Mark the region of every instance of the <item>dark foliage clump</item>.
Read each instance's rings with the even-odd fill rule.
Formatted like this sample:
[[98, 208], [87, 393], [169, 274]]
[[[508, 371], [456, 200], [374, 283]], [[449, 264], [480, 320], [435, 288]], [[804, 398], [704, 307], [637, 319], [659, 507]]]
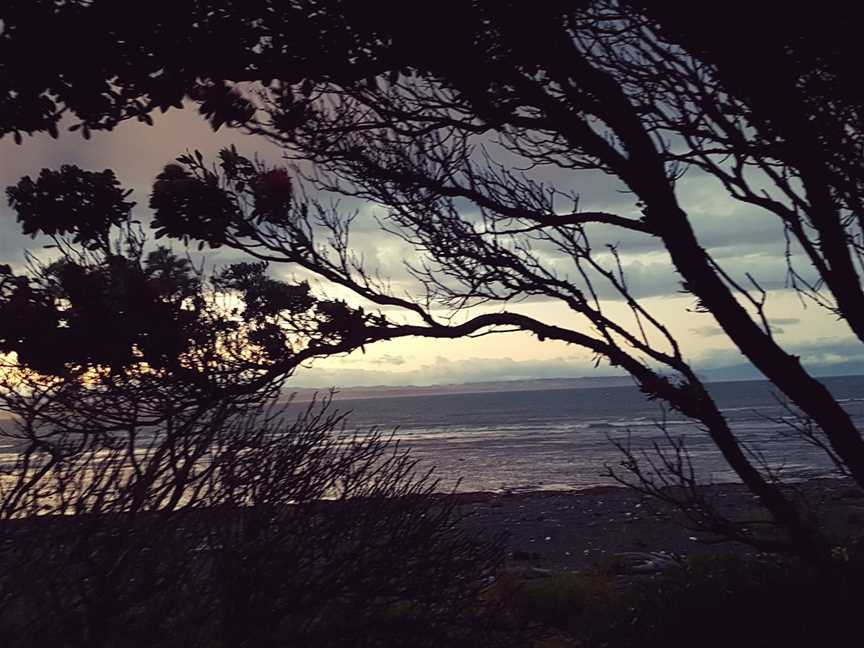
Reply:
[[[340, 432], [342, 418], [325, 404], [308, 406], [292, 423], [282, 409], [183, 413], [153, 430], [138, 430], [135, 444], [115, 433], [111, 442], [76, 444], [81, 440], [60, 434], [42, 448], [28, 447], [0, 476], [0, 630], [6, 646], [266, 646], [495, 645], [505, 639], [483, 594], [499, 560], [498, 544], [466, 536], [459, 528], [454, 499], [434, 493], [435, 481], [415, 471], [415, 462], [378, 432], [352, 436]], [[6, 434], [18, 441], [32, 433], [21, 419]]]
[[720, 553], [690, 558], [682, 562], [680, 570], [647, 576], [616, 576], [601, 568], [583, 573], [564, 573], [543, 579], [504, 583], [499, 587], [510, 592], [509, 611], [536, 638], [558, 645], [578, 645], [594, 648], [682, 648], [696, 645], [707, 648], [799, 647], [844, 645], [859, 632], [856, 609], [864, 592], [863, 572], [854, 566], [822, 572], [798, 561]]

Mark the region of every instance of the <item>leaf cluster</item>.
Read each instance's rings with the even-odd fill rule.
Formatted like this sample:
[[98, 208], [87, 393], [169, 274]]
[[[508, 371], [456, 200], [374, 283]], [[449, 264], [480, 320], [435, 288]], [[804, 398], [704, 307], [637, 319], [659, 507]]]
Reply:
[[50, 236], [72, 235], [72, 241], [90, 249], [106, 245], [109, 227], [120, 225], [128, 220], [135, 203], [126, 200], [132, 192], [122, 188], [113, 171], [109, 169], [99, 172], [85, 171], [73, 165], [62, 165], [59, 170], [42, 169], [36, 181], [27, 176], [6, 191], [10, 206], [16, 211], [23, 233], [35, 237], [38, 233]]

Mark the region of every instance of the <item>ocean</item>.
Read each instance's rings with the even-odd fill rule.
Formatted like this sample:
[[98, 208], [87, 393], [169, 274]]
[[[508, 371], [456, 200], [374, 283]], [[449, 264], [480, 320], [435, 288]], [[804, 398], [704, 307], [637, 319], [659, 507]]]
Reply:
[[[349, 411], [349, 429], [363, 430], [376, 425], [384, 431], [394, 430], [402, 447], [408, 447], [423, 468], [434, 466], [442, 490], [458, 486], [459, 491], [577, 489], [616, 483], [607, 473], [609, 467], [618, 467], [623, 457], [611, 440], [628, 441], [632, 447], [650, 451], [654, 443], [665, 445], [664, 433], [657, 423], [664, 418], [657, 401], [648, 401], [635, 386], [570, 389], [389, 397], [334, 401], [339, 410]], [[791, 413], [782, 406], [775, 387], [766, 381], [708, 383], [709, 389], [737, 435], [748, 448], [789, 481], [832, 475], [832, 465], [825, 453], [804, 441], [780, 420]], [[689, 420], [668, 411], [665, 426], [674, 438], [683, 437], [699, 478], [706, 483], [737, 482], [736, 476], [725, 464], [706, 433]], [[864, 431], [864, 376], [845, 376], [820, 379], [843, 404], [860, 429]]]
[[[664, 415], [657, 401], [650, 401], [634, 386], [606, 386], [580, 388], [380, 397], [334, 400], [334, 407], [349, 414], [347, 430], [362, 432], [374, 427], [390, 433], [418, 460], [421, 471], [433, 467], [441, 490], [498, 491], [580, 489], [616, 483], [607, 470], [621, 466], [622, 456], [612, 441], [630, 442], [632, 448], [650, 451], [654, 444], [667, 445], [659, 424]], [[797, 480], [831, 475], [833, 467], [825, 453], [804, 441], [781, 421], [791, 413], [783, 408], [774, 387], [766, 381], [708, 383], [708, 387], [740, 440], [788, 480]], [[691, 421], [669, 411], [665, 427], [674, 438], [683, 438], [701, 482], [737, 482], [736, 475], [727, 467], [706, 433]], [[864, 376], [820, 378], [852, 416], [859, 429], [864, 431]], [[12, 440], [0, 438], [0, 462], [14, 462], [15, 450]]]

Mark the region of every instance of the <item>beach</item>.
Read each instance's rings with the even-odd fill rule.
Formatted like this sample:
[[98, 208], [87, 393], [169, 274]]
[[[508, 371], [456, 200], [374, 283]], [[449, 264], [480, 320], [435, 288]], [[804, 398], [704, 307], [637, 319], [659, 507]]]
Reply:
[[[756, 553], [752, 548], [733, 542], [717, 543], [717, 538], [701, 530], [689, 528], [683, 515], [656, 499], [642, 495], [628, 488], [605, 486], [575, 491], [544, 491], [513, 493], [468, 493], [459, 495], [465, 529], [489, 535], [504, 534], [509, 567], [557, 571], [566, 570], [581, 571], [613, 560], [616, 554], [631, 552], [649, 553], [662, 552], [681, 557], [719, 552]], [[864, 493], [844, 479], [814, 479], [790, 486], [822, 516], [824, 525], [840, 538], [864, 525]], [[707, 493], [720, 509], [732, 515], [751, 517], [760, 507], [748, 490], [740, 484], [706, 485]]]

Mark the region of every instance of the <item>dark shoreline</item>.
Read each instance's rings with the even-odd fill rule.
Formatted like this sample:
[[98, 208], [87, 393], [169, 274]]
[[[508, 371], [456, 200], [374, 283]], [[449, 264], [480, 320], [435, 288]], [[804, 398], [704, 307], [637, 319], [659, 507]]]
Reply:
[[[682, 514], [662, 502], [622, 486], [598, 486], [586, 489], [569, 491], [533, 491], [514, 493], [473, 492], [457, 494], [464, 519], [462, 523], [467, 530], [487, 534], [504, 533], [509, 565], [556, 570], [583, 570], [608, 560], [619, 552], [667, 552], [682, 556], [722, 552], [743, 554], [756, 553], [752, 548], [733, 542], [718, 542], [706, 532], [688, 528]], [[819, 513], [823, 524], [840, 538], [850, 534], [859, 535], [864, 527], [864, 493], [849, 479], [817, 478], [789, 485]], [[735, 515], [747, 515], [760, 509], [753, 495], [741, 484], [705, 485], [706, 492], [722, 511]]]
[[[469, 533], [489, 537], [503, 537], [507, 553], [507, 568], [534, 568], [553, 571], [582, 571], [611, 560], [616, 554], [631, 552], [649, 553], [660, 552], [684, 556], [722, 552], [756, 554], [753, 548], [734, 542], [721, 542], [703, 531], [690, 528], [682, 514], [665, 503], [622, 486], [600, 485], [582, 489], [490, 492], [486, 491], [458, 492], [454, 494], [461, 527]], [[820, 524], [840, 539], [849, 536], [864, 536], [864, 492], [850, 479], [815, 478], [785, 486], [810, 504], [820, 517]], [[706, 493], [719, 509], [734, 516], [765, 516], [756, 499], [742, 484], [725, 483], [704, 486]], [[68, 517], [49, 515], [8, 520], [0, 526], [0, 539], [15, 542], [15, 534], [62, 523]], [[194, 526], [203, 523], [216, 511], [184, 513], [185, 524], [192, 520]], [[431, 498], [447, 498], [447, 493], [433, 493]], [[145, 513], [142, 520], [157, 521]], [[88, 526], [86, 515], [78, 520]]]

